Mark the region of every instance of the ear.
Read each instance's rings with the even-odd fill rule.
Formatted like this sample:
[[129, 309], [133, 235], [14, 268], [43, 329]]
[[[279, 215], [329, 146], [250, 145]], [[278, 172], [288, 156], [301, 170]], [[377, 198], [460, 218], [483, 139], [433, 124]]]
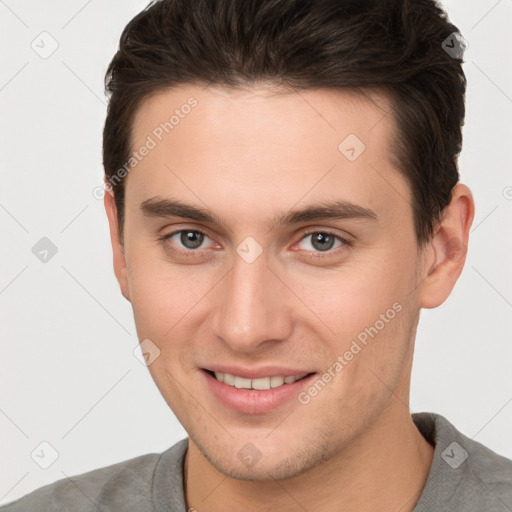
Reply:
[[462, 271], [465, 262], [470, 229], [474, 216], [474, 202], [472, 194], [468, 187], [459, 183], [453, 189], [450, 203], [445, 207], [440, 221], [431, 240], [425, 250], [431, 255], [429, 259], [434, 261], [426, 271], [426, 275], [420, 289], [420, 307], [427, 308], [435, 308], [442, 304], [450, 294]]
[[117, 208], [111, 188], [106, 187], [104, 198], [104, 205], [108, 219], [113, 253], [113, 262], [114, 272], [119, 283], [123, 296], [129, 301], [130, 299], [125, 256], [123, 243], [120, 238], [118, 221]]

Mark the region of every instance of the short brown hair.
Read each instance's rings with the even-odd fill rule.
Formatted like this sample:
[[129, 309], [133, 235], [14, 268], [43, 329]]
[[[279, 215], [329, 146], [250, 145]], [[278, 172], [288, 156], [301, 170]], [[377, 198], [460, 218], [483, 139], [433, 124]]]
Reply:
[[[234, 87], [265, 81], [296, 89], [378, 89], [390, 97], [396, 128], [394, 150], [399, 170], [407, 177], [412, 190], [415, 231], [420, 245], [429, 240], [445, 206], [449, 203], [452, 189], [459, 179], [457, 161], [462, 145], [462, 126], [464, 121], [466, 80], [462, 67], [462, 57], [446, 51], [445, 42], [450, 41], [449, 47], [460, 41], [458, 29], [449, 22], [445, 13], [434, 0], [161, 0], [152, 2], [129, 22], [122, 33], [118, 50], [107, 69], [105, 87], [110, 98], [103, 136], [103, 158], [106, 185], [129, 159], [134, 115], [144, 99], [162, 90], [185, 84], [209, 84]], [[123, 233], [125, 179], [114, 187], [121, 239]]]

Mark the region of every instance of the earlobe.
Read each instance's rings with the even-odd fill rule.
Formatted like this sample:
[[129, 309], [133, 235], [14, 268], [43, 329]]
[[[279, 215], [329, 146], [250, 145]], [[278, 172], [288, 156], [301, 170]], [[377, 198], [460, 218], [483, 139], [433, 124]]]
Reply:
[[113, 254], [113, 262], [114, 272], [119, 283], [123, 295], [129, 302], [130, 300], [129, 289], [127, 275], [127, 270], [124, 247], [120, 237], [118, 223], [117, 207], [115, 203], [113, 192], [109, 189], [105, 190], [104, 205], [108, 220]]
[[425, 270], [420, 291], [420, 308], [434, 308], [439, 306], [447, 299], [462, 271], [465, 261], [469, 236], [469, 232], [474, 216], [474, 202], [470, 188], [460, 183], [453, 188], [451, 201], [444, 210], [440, 221], [427, 249], [434, 255], [434, 263], [430, 262]]

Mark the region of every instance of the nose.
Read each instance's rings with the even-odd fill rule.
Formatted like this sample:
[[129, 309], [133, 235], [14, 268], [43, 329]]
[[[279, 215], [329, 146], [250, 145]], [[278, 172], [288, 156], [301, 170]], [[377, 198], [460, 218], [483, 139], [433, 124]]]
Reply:
[[216, 335], [235, 352], [244, 352], [249, 353], [257, 351], [264, 346], [287, 339], [293, 328], [291, 309], [292, 305], [291, 293], [276, 275], [276, 271], [269, 268], [267, 258], [262, 255], [255, 260], [249, 263], [235, 253], [232, 269], [222, 281], [217, 290], [217, 302], [213, 322]]

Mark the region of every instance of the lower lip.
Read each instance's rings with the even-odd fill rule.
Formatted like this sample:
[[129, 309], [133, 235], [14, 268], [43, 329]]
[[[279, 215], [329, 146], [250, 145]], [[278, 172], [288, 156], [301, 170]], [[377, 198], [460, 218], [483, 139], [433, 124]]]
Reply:
[[216, 398], [216, 399], [229, 408], [238, 412], [249, 414], [263, 414], [272, 411], [290, 400], [297, 397], [315, 375], [316, 374], [312, 374], [291, 384], [285, 384], [279, 387], [266, 390], [240, 389], [220, 382], [206, 371], [202, 369], [201, 373], [205, 376], [207, 385], [209, 389]]

